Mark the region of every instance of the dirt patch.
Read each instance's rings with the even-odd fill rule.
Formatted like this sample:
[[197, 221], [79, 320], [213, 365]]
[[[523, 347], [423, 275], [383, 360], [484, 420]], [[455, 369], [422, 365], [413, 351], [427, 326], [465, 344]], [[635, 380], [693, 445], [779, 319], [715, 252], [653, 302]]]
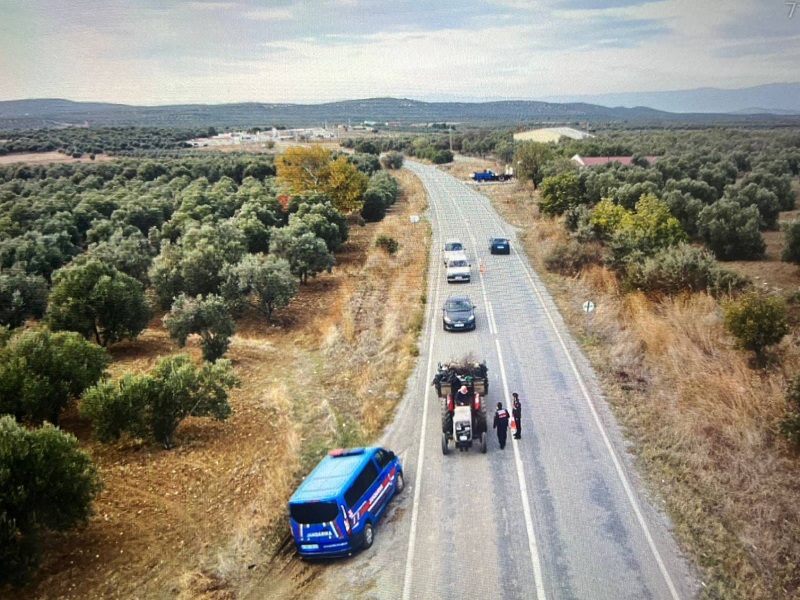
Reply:
[[54, 151], [50, 152], [9, 154], [0, 156], [0, 165], [6, 165], [18, 163], [31, 164], [72, 163], [106, 162], [116, 159], [114, 157], [103, 154], [97, 154], [94, 160], [90, 159], [88, 154], [84, 154], [81, 158], [73, 158], [72, 156]]
[[[150, 442], [126, 440], [107, 446], [91, 440], [91, 426], [72, 409], [64, 417], [62, 427], [76, 435], [98, 465], [105, 486], [95, 504], [95, 515], [85, 527], [71, 534], [47, 538], [43, 566], [32, 583], [14, 596], [20, 600], [164, 598], [199, 598], [210, 600], [240, 598], [289, 597], [287, 589], [300, 598], [313, 586], [319, 567], [296, 560], [289, 538], [284, 506], [299, 480], [331, 447], [373, 441], [392, 416], [414, 364], [422, 307], [420, 296], [426, 272], [429, 229], [410, 223], [409, 215], [423, 212], [426, 198], [418, 180], [406, 170], [397, 174], [404, 193], [382, 223], [353, 227], [332, 274], [325, 274], [302, 286], [296, 301], [277, 314], [272, 326], [253, 314], [240, 321], [228, 355], [243, 386], [231, 392], [232, 416], [225, 422], [189, 418], [176, 431], [177, 446], [169, 452]], [[134, 342], [113, 346], [112, 376], [149, 369], [159, 357], [181, 351], [155, 318], [146, 332]], [[376, 235], [393, 235], [401, 246], [394, 256], [374, 247]], [[198, 345], [190, 339], [188, 352], [199, 361]]]

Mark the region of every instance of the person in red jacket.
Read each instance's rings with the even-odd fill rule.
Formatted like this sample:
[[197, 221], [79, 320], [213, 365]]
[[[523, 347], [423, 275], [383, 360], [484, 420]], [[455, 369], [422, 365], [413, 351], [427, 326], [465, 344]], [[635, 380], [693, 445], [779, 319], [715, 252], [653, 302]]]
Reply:
[[507, 434], [510, 416], [507, 410], [503, 408], [502, 402], [497, 402], [497, 409], [494, 417], [493, 428], [497, 430], [498, 441], [501, 449], [504, 449], [507, 439]]

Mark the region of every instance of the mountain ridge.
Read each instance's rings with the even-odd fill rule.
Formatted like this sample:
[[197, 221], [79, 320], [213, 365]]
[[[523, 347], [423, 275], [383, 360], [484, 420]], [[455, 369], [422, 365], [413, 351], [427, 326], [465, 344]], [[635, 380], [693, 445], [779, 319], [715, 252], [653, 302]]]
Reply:
[[[428, 102], [406, 98], [379, 97], [313, 104], [249, 102], [222, 104], [189, 104], [142, 106], [97, 102], [78, 102], [61, 98], [52, 98], [0, 101], [0, 129], [78, 126], [217, 126], [231, 127], [284, 125], [289, 126], [309, 126], [326, 122], [343, 124], [370, 121], [378, 123], [394, 122], [404, 124], [435, 122], [467, 122], [477, 124], [557, 124], [583, 122], [729, 122], [751, 117], [739, 115], [670, 113], [645, 106], [627, 107], [609, 107], [583, 102], [559, 103], [534, 100], [504, 100], [484, 102]], [[776, 117], [769, 114], [757, 114], [759, 120], [769, 120]]]

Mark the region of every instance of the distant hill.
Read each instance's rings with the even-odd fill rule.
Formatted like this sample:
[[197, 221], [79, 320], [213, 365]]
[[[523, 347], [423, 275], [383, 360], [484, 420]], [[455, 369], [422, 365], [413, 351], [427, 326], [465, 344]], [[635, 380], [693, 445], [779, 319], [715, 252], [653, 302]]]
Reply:
[[304, 126], [331, 123], [391, 122], [404, 124], [438, 122], [466, 122], [478, 124], [559, 124], [581, 122], [635, 122], [639, 123], [729, 121], [742, 118], [728, 115], [679, 115], [640, 106], [628, 108], [620, 107], [612, 108], [583, 102], [561, 103], [535, 101], [455, 102], [425, 102], [407, 99], [375, 98], [318, 104], [291, 104], [247, 103], [212, 105], [132, 106], [127, 105], [50, 99], [17, 100], [0, 102], [0, 130], [28, 128], [76, 126], [208, 126], [229, 127], [281, 125], [290, 126]]
[[686, 90], [654, 92], [620, 93], [594, 95], [554, 96], [542, 99], [551, 102], [586, 102], [606, 106], [628, 107], [645, 106], [660, 110], [677, 113], [710, 113], [791, 115], [800, 114], [800, 83], [777, 83], [737, 89], [701, 88]]

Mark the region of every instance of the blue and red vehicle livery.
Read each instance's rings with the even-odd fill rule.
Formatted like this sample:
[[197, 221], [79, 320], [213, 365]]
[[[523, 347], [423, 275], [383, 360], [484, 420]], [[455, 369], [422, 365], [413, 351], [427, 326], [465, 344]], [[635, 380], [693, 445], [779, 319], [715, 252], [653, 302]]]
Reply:
[[374, 528], [392, 497], [404, 487], [402, 466], [397, 456], [392, 452], [383, 448], [372, 447], [331, 451], [306, 478], [289, 500], [289, 510], [292, 533], [300, 555], [307, 558], [348, 555], [362, 547], [370, 547], [374, 539]]

